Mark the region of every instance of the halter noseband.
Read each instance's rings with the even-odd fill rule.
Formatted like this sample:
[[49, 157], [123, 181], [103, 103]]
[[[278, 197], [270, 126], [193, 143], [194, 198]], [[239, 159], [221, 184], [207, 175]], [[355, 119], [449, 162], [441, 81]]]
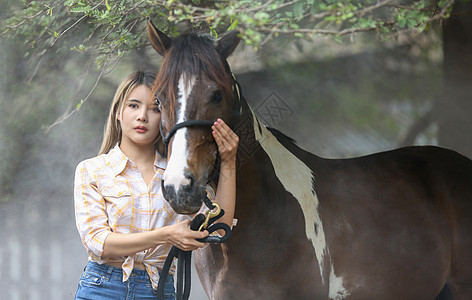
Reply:
[[[204, 120], [188, 120], [183, 122], [175, 124], [169, 131], [165, 137], [162, 131], [162, 122], [159, 123], [161, 137], [167, 149], [170, 140], [177, 131], [178, 130], [185, 127], [204, 126], [212, 126], [214, 123], [214, 121]], [[233, 130], [236, 131], [239, 121], [239, 117], [241, 113], [242, 108], [241, 103], [240, 87], [233, 74], [232, 76], [234, 81], [233, 89], [238, 101], [239, 106], [234, 110], [234, 116], [236, 120], [236, 124]]]
[[172, 137], [177, 131], [177, 130], [185, 127], [202, 126], [210, 126], [214, 124], [214, 121], [202, 120], [189, 120], [177, 124], [172, 127], [166, 136], [163, 135], [161, 123], [160, 126], [160, 131], [163, 141], [166, 146], [167, 147]]
[[[212, 126], [214, 123], [214, 121], [204, 120], [188, 120], [183, 122], [175, 124], [169, 131], [167, 135], [165, 136], [162, 131], [162, 122], [159, 123], [159, 128], [162, 138], [167, 150], [170, 140], [177, 131], [178, 130], [185, 127], [206, 126]], [[239, 123], [239, 119], [242, 110], [240, 88], [239, 84], [235, 79], [234, 75], [232, 75], [234, 82], [233, 89], [237, 99], [239, 105], [235, 108], [233, 113], [235, 118], [235, 125], [233, 129], [235, 131], [237, 130]], [[208, 180], [208, 183], [215, 179], [218, 173], [219, 166], [220, 160], [219, 152], [218, 151], [213, 171]], [[203, 201], [210, 209], [214, 209], [214, 205], [208, 197], [204, 196]]]

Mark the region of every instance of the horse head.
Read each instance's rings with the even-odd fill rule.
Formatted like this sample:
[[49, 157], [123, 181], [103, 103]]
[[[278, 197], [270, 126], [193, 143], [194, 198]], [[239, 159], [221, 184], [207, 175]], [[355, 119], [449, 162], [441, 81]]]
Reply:
[[168, 164], [162, 180], [163, 195], [175, 211], [182, 214], [192, 214], [199, 210], [206, 195], [205, 186], [211, 181], [218, 169], [218, 155], [217, 146], [212, 136], [210, 127], [217, 118], [221, 118], [233, 129], [237, 126], [240, 103], [239, 103], [237, 87], [226, 60], [236, 47], [240, 40], [236, 31], [231, 31], [216, 39], [208, 35], [185, 34], [175, 38], [170, 38], [156, 28], [152, 22], [148, 21], [148, 37], [154, 49], [163, 57], [162, 64], [155, 83], [153, 91], [160, 106], [161, 114], [161, 134], [167, 149]]

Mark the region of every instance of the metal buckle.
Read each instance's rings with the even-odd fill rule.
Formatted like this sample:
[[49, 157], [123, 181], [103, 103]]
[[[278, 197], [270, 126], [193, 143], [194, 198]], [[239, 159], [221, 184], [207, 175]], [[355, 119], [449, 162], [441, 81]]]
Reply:
[[207, 228], [209, 224], [208, 224], [210, 219], [219, 215], [221, 211], [221, 210], [220, 206], [217, 203], [213, 203], [215, 212], [211, 211], [212, 210], [208, 211], [205, 221], [200, 225], [199, 231], [201, 231]]

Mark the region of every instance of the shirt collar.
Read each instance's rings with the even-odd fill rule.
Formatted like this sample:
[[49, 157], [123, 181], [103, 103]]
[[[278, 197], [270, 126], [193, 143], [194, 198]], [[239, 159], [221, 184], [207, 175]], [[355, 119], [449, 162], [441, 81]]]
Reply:
[[108, 154], [110, 162], [111, 167], [113, 171], [113, 173], [115, 177], [121, 173], [125, 168], [129, 160], [124, 154], [119, 147], [118, 143], [114, 148], [110, 150]]
[[165, 169], [167, 165], [167, 159], [164, 157], [163, 157], [156, 151], [154, 166], [161, 169]]
[[[113, 173], [116, 178], [119, 174], [123, 172], [127, 164], [131, 161], [121, 150], [118, 144], [108, 153], [112, 170], [113, 168]], [[156, 151], [154, 165], [156, 168], [165, 169], [167, 164], [167, 160], [163, 157]]]

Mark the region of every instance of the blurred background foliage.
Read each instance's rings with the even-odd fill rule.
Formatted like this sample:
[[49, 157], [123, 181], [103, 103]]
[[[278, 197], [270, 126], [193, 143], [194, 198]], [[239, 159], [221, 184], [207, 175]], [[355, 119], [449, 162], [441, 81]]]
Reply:
[[[205, 32], [217, 36], [230, 28], [241, 31], [243, 41], [230, 59], [230, 64], [242, 87], [243, 94], [262, 120], [292, 137], [305, 149], [323, 157], [349, 157], [415, 144], [434, 144], [454, 149], [472, 158], [472, 32], [471, 1], [454, 0], [400, 1], [269, 0], [189, 1], [73, 0], [27, 1], [2, 0], [0, 4], [0, 60], [2, 68], [0, 79], [0, 217], [0, 226], [8, 235], [4, 246], [0, 247], [0, 272], [7, 274], [9, 268], [21, 269], [21, 263], [30, 264], [26, 259], [6, 259], [18, 251], [9, 241], [20, 236], [22, 240], [40, 237], [45, 249], [59, 233], [60, 241], [69, 257], [87, 258], [74, 229], [72, 198], [74, 168], [79, 161], [97, 154], [109, 106], [118, 83], [130, 72], [137, 69], [158, 71], [161, 59], [148, 45], [145, 27], [148, 18], [170, 35], [188, 32]], [[55, 296], [46, 291], [34, 299], [64, 299], [73, 293], [84, 261], [78, 263], [64, 257], [64, 265], [73, 270], [56, 281]], [[20, 278], [2, 282], [11, 292], [10, 299], [26, 299], [25, 293], [41, 294], [42, 285], [31, 278], [31, 292], [21, 290]], [[285, 112], [266, 118], [275, 104], [284, 106]], [[50, 215], [47, 224], [38, 226], [40, 215]], [[33, 220], [28, 224], [15, 225], [17, 220]]]
[[321, 135], [343, 137], [341, 127], [349, 126], [356, 135], [361, 131], [375, 133], [379, 140], [392, 141], [383, 147], [413, 144], [418, 137], [425, 143], [437, 143], [438, 133], [426, 119], [416, 132], [407, 132], [408, 128], [431, 114], [443, 89], [443, 52], [442, 23], [452, 15], [454, 8], [467, 17], [471, 2], [450, 0], [396, 1], [307, 0], [231, 1], [194, 0], [188, 1], [82, 0], [20, 1], [4, 0], [0, 5], [1, 60], [4, 71], [1, 80], [2, 92], [0, 146], [3, 154], [0, 163], [1, 199], [10, 199], [13, 183], [33, 140], [39, 136], [46, 138], [55, 125], [68, 126], [66, 120], [77, 111], [86, 118], [103, 118], [117, 82], [130, 70], [142, 68], [158, 70], [160, 59], [149, 49], [145, 29], [146, 20], [150, 18], [162, 30], [172, 35], [188, 32], [209, 32], [216, 36], [228, 29], [240, 30], [244, 43], [244, 50], [237, 52], [233, 68], [243, 77], [251, 77], [247, 84], [249, 102], [261, 101], [274, 91], [297, 112], [296, 121], [280, 118], [278, 124], [270, 124], [290, 134], [306, 132], [295, 136], [303, 146], [322, 155], [345, 156], [363, 154], [359, 150], [322, 151], [316, 146], [320, 142], [310, 137], [311, 130], [294, 130], [293, 127], [318, 128]]

